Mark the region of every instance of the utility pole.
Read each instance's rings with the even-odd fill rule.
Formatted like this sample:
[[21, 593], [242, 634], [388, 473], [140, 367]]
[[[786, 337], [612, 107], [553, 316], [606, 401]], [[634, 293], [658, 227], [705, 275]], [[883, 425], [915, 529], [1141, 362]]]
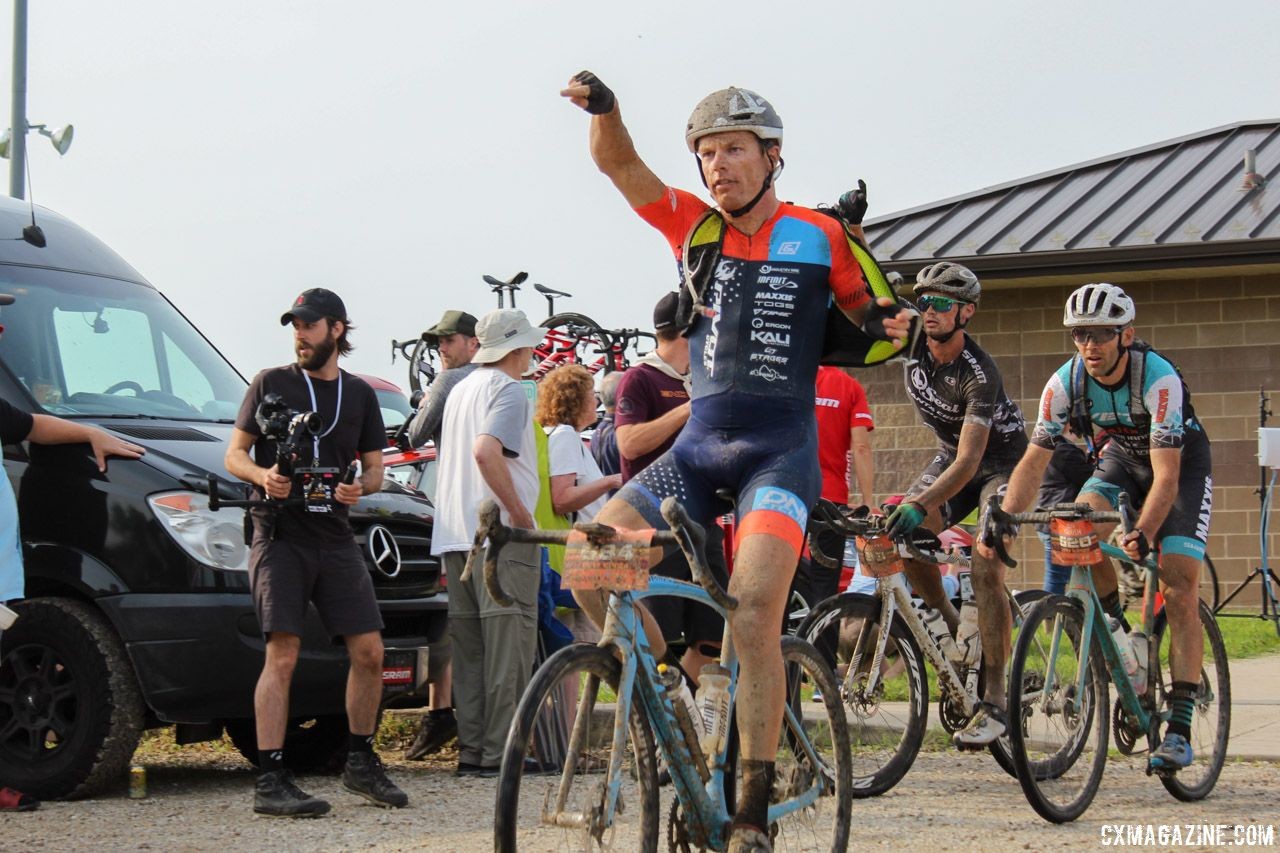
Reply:
[[25, 196], [25, 163], [26, 159], [25, 142], [28, 128], [26, 114], [27, 40], [27, 0], [14, 0], [13, 53], [13, 79], [9, 151], [10, 169], [9, 194], [14, 198], [22, 200]]

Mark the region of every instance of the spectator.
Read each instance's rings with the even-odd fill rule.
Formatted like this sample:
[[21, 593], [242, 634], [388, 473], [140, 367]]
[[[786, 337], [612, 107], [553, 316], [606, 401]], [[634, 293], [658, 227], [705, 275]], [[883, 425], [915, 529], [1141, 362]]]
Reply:
[[[858, 382], [839, 368], [823, 366], [817, 371], [815, 405], [818, 434], [819, 460], [822, 478], [821, 497], [843, 506], [855, 505], [874, 506], [874, 464], [869, 434], [874, 427], [865, 392]], [[802, 555], [793, 586], [811, 606], [835, 594], [839, 589], [840, 567], [828, 568]], [[824, 530], [816, 537], [820, 550], [842, 562], [845, 549], [844, 536]]]
[[[689, 390], [689, 341], [677, 331], [675, 320], [679, 294], [671, 291], [660, 299], [652, 313], [657, 347], [625, 372], [617, 390], [616, 431], [623, 483], [632, 478], [671, 447], [690, 415]], [[650, 610], [667, 642], [683, 641], [687, 646], [679, 663], [695, 687], [702, 666], [717, 658], [723, 633], [723, 620], [710, 608], [683, 598], [659, 597], [650, 600]], [[706, 554], [709, 566], [723, 587], [728, 585], [728, 575], [723, 548], [723, 529], [713, 524], [707, 528]], [[683, 580], [691, 580], [691, 571], [682, 553], [673, 549], [651, 570], [655, 574]], [[672, 661], [675, 655], [654, 646], [654, 656]]]
[[[1074, 501], [1093, 471], [1093, 467], [1084, 451], [1064, 437], [1060, 436], [1056, 442], [1041, 484], [1036, 505], [1042, 507], [1064, 502]], [[1065, 594], [1066, 585], [1070, 578], [1073, 567], [1054, 563], [1052, 559], [1047, 525], [1036, 525], [1037, 532], [1044, 546], [1045, 570], [1043, 588], [1053, 594]]]
[[[274, 817], [315, 817], [329, 812], [329, 803], [300, 791], [285, 765], [284, 749], [291, 679], [297, 663], [308, 604], [313, 603], [328, 634], [343, 637], [350, 660], [346, 693], [349, 739], [343, 787], [381, 806], [404, 807], [409, 798], [389, 780], [373, 747], [382, 688], [383, 646], [381, 616], [368, 570], [348, 521], [348, 510], [364, 494], [378, 493], [383, 481], [382, 451], [386, 438], [376, 393], [363, 381], [339, 368], [338, 359], [352, 350], [348, 337], [352, 327], [341, 299], [331, 291], [319, 288], [304, 291], [280, 318], [281, 326], [292, 325], [296, 363], [259, 372], [251, 384], [240, 408], [225, 459], [228, 472], [255, 486], [259, 500], [284, 500], [294, 495], [323, 493], [328, 500], [317, 512], [306, 506], [271, 507], [265, 503], [250, 509], [254, 530], [248, 569], [259, 623], [266, 638], [265, 663], [254, 696], [260, 774], [256, 783], [254, 811]], [[320, 481], [284, 476], [277, 470], [277, 442], [263, 435], [254, 415], [267, 394], [278, 394], [292, 410], [318, 412], [324, 424], [303, 464], [328, 467], [342, 473], [358, 455], [362, 472], [358, 482]]]
[[[27, 441], [43, 444], [88, 444], [99, 470], [105, 473], [107, 469], [106, 457], [113, 456], [135, 459], [143, 455], [145, 449], [97, 428], [52, 416], [25, 412], [0, 399], [0, 437], [5, 445]], [[0, 628], [12, 613], [3, 605], [24, 597], [24, 574], [17, 504], [8, 476], [0, 476]], [[29, 811], [37, 809], [41, 803], [35, 797], [8, 787], [0, 787], [0, 811]], [[15, 300], [12, 295], [0, 293], [0, 306], [12, 304]]]
[[[476, 334], [476, 317], [460, 310], [447, 310], [437, 324], [423, 333], [423, 339], [438, 350], [444, 369], [429, 386], [408, 431], [410, 445], [417, 448], [431, 439], [439, 453], [443, 413], [450, 391], [477, 367], [472, 361], [479, 346]], [[438, 751], [457, 736], [457, 724], [452, 702], [452, 682], [451, 647], [446, 637], [444, 641], [432, 647], [429, 665], [429, 709], [415, 738], [404, 756], [409, 760], [419, 760]]]
[[475, 327], [480, 346], [473, 359], [479, 367], [455, 386], [445, 406], [438, 469], [437, 509], [431, 552], [442, 557], [448, 577], [450, 634], [455, 651], [454, 692], [457, 709], [459, 753], [458, 775], [497, 776], [509, 724], [531, 674], [536, 638], [537, 604], [541, 567], [538, 545], [510, 543], [502, 551], [498, 566], [506, 590], [516, 601], [514, 608], [503, 607], [492, 600], [478, 571], [464, 584], [460, 577], [477, 528], [477, 507], [485, 497], [496, 500], [505, 524], [530, 529], [539, 491], [536, 449], [529, 397], [519, 378], [529, 370], [532, 348], [542, 340], [542, 330], [531, 326], [522, 311], [500, 308], [484, 316]]
[[591, 374], [582, 365], [565, 365], [551, 371], [543, 380], [540, 386], [536, 420], [549, 430], [548, 443], [550, 486], [553, 510], [560, 515], [576, 514], [576, 520], [590, 522], [607, 500], [609, 492], [621, 486], [621, 474], [602, 475], [593, 454], [588, 453], [579, 433], [596, 421], [594, 386]]
[[600, 400], [605, 410], [603, 417], [597, 426], [591, 442], [591, 452], [600, 470], [603, 475], [620, 474], [621, 470], [615, 427], [617, 389], [623, 377], [624, 372], [615, 371], [605, 374], [599, 389]]

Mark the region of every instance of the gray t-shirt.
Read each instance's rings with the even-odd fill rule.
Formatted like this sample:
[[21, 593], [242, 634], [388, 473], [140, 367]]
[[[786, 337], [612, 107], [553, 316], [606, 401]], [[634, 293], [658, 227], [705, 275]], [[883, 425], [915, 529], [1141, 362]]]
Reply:
[[445, 405], [450, 391], [464, 378], [477, 368], [477, 364], [469, 363], [460, 367], [448, 369], [440, 373], [428, 387], [426, 396], [414, 417], [407, 431], [407, 438], [411, 447], [420, 447], [430, 440], [439, 448]]

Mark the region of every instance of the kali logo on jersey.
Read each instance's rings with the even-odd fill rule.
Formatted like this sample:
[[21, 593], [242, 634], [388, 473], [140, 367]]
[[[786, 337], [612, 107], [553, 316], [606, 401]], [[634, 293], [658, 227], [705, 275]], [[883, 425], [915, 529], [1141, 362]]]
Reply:
[[764, 344], [769, 347], [790, 347], [790, 335], [769, 331], [753, 331], [750, 335], [751, 341]]

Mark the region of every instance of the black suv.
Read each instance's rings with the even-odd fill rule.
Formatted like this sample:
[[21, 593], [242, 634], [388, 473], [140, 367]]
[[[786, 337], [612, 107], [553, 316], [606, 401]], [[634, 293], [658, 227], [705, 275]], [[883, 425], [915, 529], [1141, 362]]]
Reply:
[[[28, 598], [12, 606], [20, 618], [0, 639], [0, 781], [41, 797], [83, 796], [126, 777], [126, 768], [143, 729], [176, 724], [179, 743], [218, 738], [225, 729], [245, 756], [256, 761], [252, 698], [264, 648], [250, 595], [242, 508], [208, 509], [207, 477], [218, 477], [222, 497], [244, 496], [223, 466], [223, 456], [247, 383], [204, 336], [159, 292], [105, 245], [69, 221], [45, 209], [35, 213], [48, 244], [42, 248], [20, 238], [32, 215], [24, 205], [6, 198], [0, 200], [0, 291], [17, 297], [3, 312], [4, 334], [0, 341], [0, 395], [17, 408], [96, 424], [148, 449], [141, 460], [113, 459], [101, 475], [85, 446], [5, 445], [4, 466], [18, 499]], [[439, 564], [429, 553], [433, 508], [420, 493], [388, 480], [383, 493], [363, 498], [350, 517], [368, 561], [386, 626], [384, 688], [388, 703], [425, 705], [430, 646], [443, 637], [448, 613]], [[327, 764], [345, 744], [345, 648], [327, 636], [311, 611], [292, 688], [288, 754], [297, 767]]]

